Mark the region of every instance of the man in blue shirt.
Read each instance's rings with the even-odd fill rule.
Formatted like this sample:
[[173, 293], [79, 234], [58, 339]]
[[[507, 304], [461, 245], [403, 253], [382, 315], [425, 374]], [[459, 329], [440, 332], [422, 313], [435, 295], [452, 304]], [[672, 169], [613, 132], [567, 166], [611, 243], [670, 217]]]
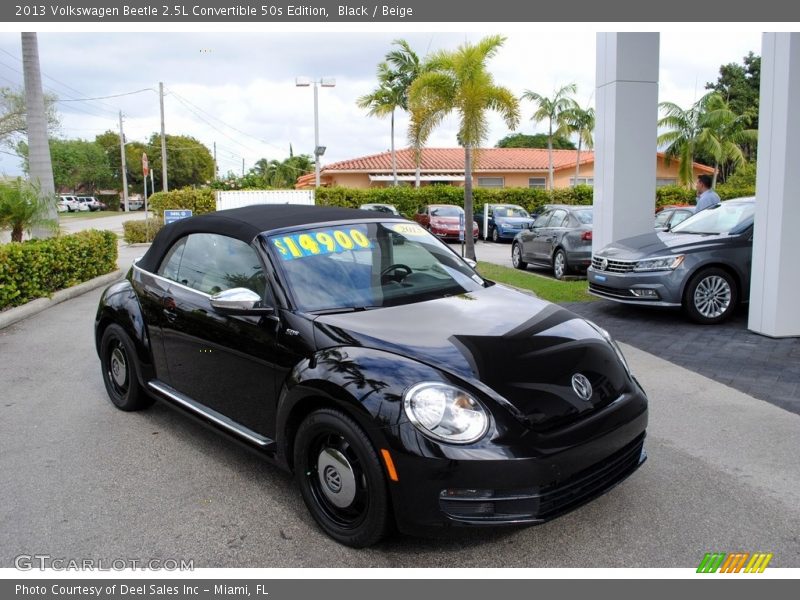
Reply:
[[716, 205], [720, 203], [720, 198], [716, 192], [712, 189], [712, 177], [706, 174], [702, 174], [698, 176], [696, 184], [697, 197], [696, 201], [695, 214], [705, 209]]

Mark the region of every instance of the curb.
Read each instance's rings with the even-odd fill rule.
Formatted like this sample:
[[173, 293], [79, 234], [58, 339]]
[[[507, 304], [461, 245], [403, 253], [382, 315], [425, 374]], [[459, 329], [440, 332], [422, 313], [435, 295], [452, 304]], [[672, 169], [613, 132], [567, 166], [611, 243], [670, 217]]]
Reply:
[[107, 285], [123, 277], [126, 271], [121, 269], [87, 281], [72, 287], [57, 291], [49, 298], [41, 298], [33, 300], [21, 306], [10, 309], [0, 314], [0, 330], [29, 317], [36, 315], [57, 304], [75, 298], [88, 292]]

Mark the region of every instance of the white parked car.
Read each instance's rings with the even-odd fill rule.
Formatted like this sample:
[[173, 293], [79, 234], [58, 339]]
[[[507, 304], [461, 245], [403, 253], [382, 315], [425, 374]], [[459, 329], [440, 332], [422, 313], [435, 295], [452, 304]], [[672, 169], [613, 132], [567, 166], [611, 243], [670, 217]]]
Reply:
[[65, 203], [69, 212], [85, 212], [91, 210], [87, 204], [79, 202], [77, 197], [72, 195], [61, 195], [59, 200]]
[[77, 199], [78, 202], [87, 206], [89, 210], [93, 212], [101, 210], [102, 206], [98, 200], [92, 196], [78, 196]]

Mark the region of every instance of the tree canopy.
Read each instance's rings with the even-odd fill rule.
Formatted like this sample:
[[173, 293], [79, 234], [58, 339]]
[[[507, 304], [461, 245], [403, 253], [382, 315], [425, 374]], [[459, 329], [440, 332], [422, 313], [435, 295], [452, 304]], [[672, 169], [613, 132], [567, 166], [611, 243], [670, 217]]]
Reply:
[[[532, 135], [520, 133], [514, 133], [506, 136], [497, 142], [495, 147], [500, 148], [533, 148], [544, 149], [548, 147], [548, 138], [547, 134], [534, 134]], [[576, 150], [575, 144], [564, 136], [554, 136], [553, 141], [553, 149], [559, 149]]]
[[[207, 184], [214, 178], [214, 162], [213, 157], [209, 149], [195, 138], [181, 135], [166, 135], [167, 161], [167, 175], [170, 189], [176, 189], [184, 187]], [[161, 148], [160, 134], [154, 132], [149, 139], [146, 150], [151, 170], [153, 171], [156, 191], [162, 189]], [[139, 162], [138, 169], [134, 167], [134, 172], [142, 173], [141, 162]]]
[[[17, 90], [7, 87], [0, 87], [0, 142], [8, 146], [15, 147], [21, 136], [25, 135], [27, 130], [25, 97], [24, 90]], [[49, 94], [45, 94], [45, 112], [49, 130], [51, 134], [59, 127], [59, 117], [55, 106], [56, 96]]]

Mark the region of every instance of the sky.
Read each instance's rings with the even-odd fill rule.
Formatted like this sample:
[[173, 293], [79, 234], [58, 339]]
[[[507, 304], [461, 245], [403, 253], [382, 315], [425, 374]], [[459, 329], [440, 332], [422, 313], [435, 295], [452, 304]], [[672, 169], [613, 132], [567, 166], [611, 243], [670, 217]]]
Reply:
[[[95, 26], [86, 31], [41, 31], [38, 36], [44, 90], [58, 95], [61, 124], [57, 137], [90, 139], [107, 130], [118, 131], [118, 111], [123, 111], [126, 139], [143, 141], [160, 130], [158, 84], [164, 82], [166, 133], [193, 136], [211, 149], [216, 141], [219, 172], [249, 170], [259, 158], [284, 160], [291, 146], [295, 154], [314, 153], [313, 89], [295, 86], [295, 77], [336, 78], [335, 88], [319, 88], [320, 144], [328, 147], [321, 164], [383, 152], [390, 148], [390, 120], [371, 117], [356, 106], [356, 98], [375, 89], [375, 69], [397, 38], [406, 39], [421, 57], [436, 50], [454, 48], [498, 32], [508, 39], [489, 65], [497, 84], [505, 86], [518, 96], [528, 89], [549, 96], [561, 85], [577, 83], [577, 99], [582, 106], [594, 105], [596, 34], [590, 28], [567, 25], [546, 28], [516, 24], [484, 24], [469, 31], [439, 31], [419, 25], [418, 30], [358, 30], [334, 32], [332, 27], [310, 31], [213, 31], [159, 32], [107, 31]], [[687, 107], [703, 94], [705, 84], [716, 80], [720, 65], [740, 61], [750, 50], [760, 55], [761, 35], [757, 29], [739, 30], [742, 24], [706, 31], [695, 28], [662, 30], [660, 40], [659, 99]], [[21, 88], [23, 82], [19, 31], [0, 31], [0, 87]], [[456, 121], [451, 118], [435, 131], [427, 145], [431, 147], [456, 147]], [[545, 132], [546, 124], [530, 121], [534, 106], [523, 100], [519, 133]], [[0, 147], [0, 174], [15, 175], [21, 172], [19, 160]], [[486, 147], [512, 132], [494, 115]], [[398, 148], [406, 146], [407, 117], [398, 113], [395, 139]], [[129, 94], [102, 100], [83, 99]]]

